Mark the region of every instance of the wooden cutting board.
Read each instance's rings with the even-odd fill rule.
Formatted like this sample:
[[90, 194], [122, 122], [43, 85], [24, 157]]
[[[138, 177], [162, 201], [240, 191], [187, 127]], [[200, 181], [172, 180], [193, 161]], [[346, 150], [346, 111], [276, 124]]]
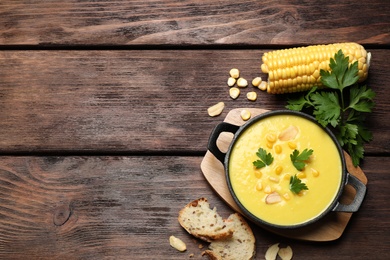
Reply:
[[[313, 224], [300, 228], [290, 230], [274, 229], [262, 226], [262, 227], [279, 235], [300, 240], [313, 241], [331, 241], [340, 238], [344, 231], [353, 213], [337, 212], [331, 212], [325, 217]], [[240, 213], [242, 213], [229, 192], [225, 177], [224, 165], [208, 150], [201, 163], [201, 169], [206, 179], [218, 195], [234, 210]], [[242, 125], [246, 122], [241, 119], [240, 114], [243, 109], [250, 110], [252, 117], [268, 111], [268, 110], [252, 108], [238, 108], [230, 111], [224, 120], [226, 122], [237, 125]], [[367, 179], [361, 168], [353, 166], [350, 156], [346, 152], [345, 154], [346, 164], [348, 172], [355, 176], [365, 184], [367, 184]], [[233, 134], [229, 133], [221, 133], [216, 143], [222, 152], [226, 152], [233, 137]], [[355, 189], [347, 185], [344, 190], [343, 194], [340, 201], [345, 204], [347, 204], [352, 201], [355, 195]]]

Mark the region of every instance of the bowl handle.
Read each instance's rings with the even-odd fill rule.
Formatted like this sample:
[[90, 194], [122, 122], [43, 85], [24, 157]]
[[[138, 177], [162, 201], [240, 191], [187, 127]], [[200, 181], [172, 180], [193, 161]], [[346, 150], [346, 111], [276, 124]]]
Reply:
[[358, 178], [349, 173], [347, 173], [347, 180], [345, 185], [349, 184], [356, 190], [356, 194], [353, 201], [349, 204], [348, 205], [342, 204], [338, 202], [334, 208], [333, 207], [333, 211], [344, 212], [357, 212], [362, 203], [366, 193], [366, 185], [361, 182]]
[[238, 130], [240, 126], [239, 126], [224, 122], [223, 122], [219, 124], [213, 129], [213, 130], [210, 136], [208, 144], [208, 150], [223, 164], [224, 164], [224, 160], [226, 155], [226, 153], [221, 152], [216, 143], [219, 136], [222, 132], [229, 132], [235, 134]]

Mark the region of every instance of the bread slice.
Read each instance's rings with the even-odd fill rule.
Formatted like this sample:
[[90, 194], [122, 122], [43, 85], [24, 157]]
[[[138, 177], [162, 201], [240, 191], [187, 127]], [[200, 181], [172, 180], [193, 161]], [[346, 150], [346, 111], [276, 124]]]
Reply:
[[232, 237], [225, 239], [212, 241], [209, 246], [209, 250], [203, 252], [204, 255], [208, 255], [210, 259], [215, 260], [238, 260], [236, 259], [245, 260], [249, 260], [254, 258], [256, 250], [255, 249], [255, 238], [252, 231], [250, 227], [241, 215], [237, 213], [230, 215], [227, 221], [231, 223], [234, 228], [234, 232]]
[[178, 220], [181, 226], [189, 233], [196, 237], [205, 241], [210, 242], [217, 239], [223, 239], [227, 238], [232, 237], [233, 233], [233, 226], [228, 223], [216, 212], [216, 208], [211, 209], [208, 200], [205, 198], [201, 198], [196, 200], [195, 200], [188, 204], [181, 210], [180, 209]]

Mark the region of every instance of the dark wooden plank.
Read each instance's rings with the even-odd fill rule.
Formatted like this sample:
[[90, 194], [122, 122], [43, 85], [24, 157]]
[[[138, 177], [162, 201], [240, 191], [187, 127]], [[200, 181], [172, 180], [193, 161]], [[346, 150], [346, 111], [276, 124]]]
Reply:
[[[27, 256], [31, 259], [101, 259], [105, 257], [112, 259], [152, 259], [187, 259], [192, 252], [195, 259], [201, 259], [199, 245], [201, 241], [195, 240], [180, 227], [177, 221], [178, 210], [191, 200], [204, 196], [208, 198], [212, 206], [216, 206], [222, 216], [227, 217], [232, 211], [215, 194], [204, 178], [200, 170], [201, 157], [146, 157], [0, 157], [0, 259], [23, 259]], [[390, 161], [385, 157], [367, 157], [364, 170], [368, 178], [368, 193], [360, 211], [354, 214], [342, 238], [330, 243], [311, 243], [291, 240], [272, 234], [252, 225], [257, 241], [257, 259], [262, 259], [267, 248], [272, 243], [281, 242], [292, 246], [296, 259], [343, 259], [348, 257], [355, 259], [385, 259], [388, 255], [388, 243], [390, 239], [390, 228], [388, 221], [390, 209], [388, 184], [390, 180], [388, 172]], [[186, 242], [188, 249], [186, 253], [180, 253], [170, 247], [168, 240], [170, 235], [178, 236]]]
[[334, 1], [269, 0], [265, 1], [226, 0], [220, 1], [181, 1], [177, 0], [161, 1], [136, 1], [118, 0], [96, 1], [90, 0], [82, 1], [78, 0], [28, 1], [2, 0], [0, 6], [0, 45], [144, 45], [204, 45], [217, 44], [228, 45], [237, 44], [241, 45], [256, 44], [308, 44], [329, 42], [352, 41], [368, 44], [390, 44], [390, 5], [384, 0]]
[[[236, 66], [248, 80], [261, 74], [259, 69], [261, 56], [264, 50], [173, 50], [125, 50], [121, 51], [0, 51], [0, 63], [5, 64], [0, 71], [0, 149], [1, 153], [54, 152], [161, 152], [166, 151], [205, 152], [209, 134], [215, 125], [223, 120], [229, 110], [240, 107], [254, 107], [266, 109], [283, 109], [286, 104], [287, 96], [274, 96], [257, 90], [259, 96], [256, 102], [246, 100], [245, 93], [255, 89], [250, 86], [242, 91], [241, 96], [236, 100], [230, 100], [226, 83], [229, 69]], [[375, 138], [367, 147], [367, 153], [389, 153], [390, 128], [388, 119], [390, 111], [388, 86], [390, 82], [389, 69], [390, 51], [383, 49], [371, 49], [373, 57], [368, 83], [377, 93], [375, 112], [368, 118]], [[207, 115], [207, 107], [223, 100], [227, 105], [221, 117], [212, 118]]]

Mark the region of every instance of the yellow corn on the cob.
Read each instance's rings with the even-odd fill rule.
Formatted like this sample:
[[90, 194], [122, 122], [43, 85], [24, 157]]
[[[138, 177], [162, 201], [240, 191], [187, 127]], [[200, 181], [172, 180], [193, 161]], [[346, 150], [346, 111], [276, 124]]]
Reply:
[[349, 62], [352, 63], [358, 60], [359, 78], [359, 82], [363, 81], [367, 78], [371, 54], [366, 51], [362, 45], [353, 42], [349, 43], [339, 43], [324, 45], [317, 45], [279, 50], [266, 53], [262, 56], [262, 62], [261, 69], [263, 73], [268, 73], [268, 80], [267, 93], [278, 94], [310, 90], [313, 86], [323, 87], [320, 78], [320, 70], [330, 70], [329, 64], [332, 57], [341, 49], [344, 55], [349, 57]]

